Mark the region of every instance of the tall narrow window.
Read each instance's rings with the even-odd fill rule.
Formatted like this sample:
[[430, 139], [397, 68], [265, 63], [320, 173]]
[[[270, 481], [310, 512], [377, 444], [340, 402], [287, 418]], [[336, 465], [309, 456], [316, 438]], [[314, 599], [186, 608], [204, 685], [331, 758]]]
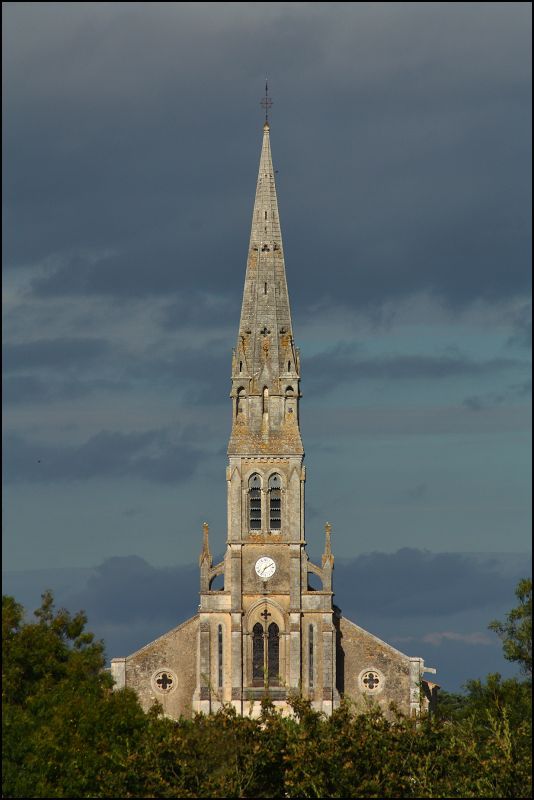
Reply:
[[271, 531], [281, 529], [281, 480], [279, 475], [275, 474], [269, 478], [269, 526]]
[[221, 623], [218, 626], [218, 687], [220, 690], [223, 686], [223, 629]]
[[250, 530], [261, 530], [262, 525], [261, 522], [261, 480], [259, 474], [253, 474], [249, 480], [249, 524]]
[[264, 415], [268, 413], [269, 393], [269, 391], [267, 387], [263, 387], [263, 391], [262, 410]]
[[268, 628], [268, 681], [269, 685], [275, 685], [279, 684], [279, 628], [273, 621]]
[[263, 685], [264, 681], [264, 630], [262, 625], [258, 622], [253, 626], [252, 641], [252, 677], [254, 685]]
[[314, 630], [313, 625], [309, 624], [309, 653], [308, 657], [309, 675], [309, 688], [313, 688], [314, 684]]

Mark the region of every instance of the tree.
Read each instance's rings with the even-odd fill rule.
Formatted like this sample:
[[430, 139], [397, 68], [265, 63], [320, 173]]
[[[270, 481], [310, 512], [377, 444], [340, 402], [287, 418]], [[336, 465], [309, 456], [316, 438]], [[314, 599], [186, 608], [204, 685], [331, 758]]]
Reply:
[[103, 643], [94, 641], [94, 635], [85, 631], [86, 617], [82, 612], [72, 615], [64, 609], [55, 611], [51, 593], [46, 592], [41, 607], [35, 612], [36, 622], [25, 622], [23, 608], [11, 597], [3, 597], [3, 707], [2, 711], [3, 797], [127, 797], [135, 795], [139, 784], [135, 766], [143, 734], [150, 726], [150, 718], [144, 714], [132, 691], [111, 692], [112, 680], [105, 667]]
[[488, 627], [497, 633], [503, 642], [504, 657], [508, 660], [518, 662], [523, 673], [528, 676], [532, 676], [532, 579], [528, 578], [520, 580], [516, 588], [515, 593], [520, 603], [507, 614], [505, 623], [496, 620], [491, 622]]
[[376, 707], [363, 712], [346, 700], [329, 716], [313, 709], [311, 701], [295, 695], [290, 701], [294, 717], [282, 716], [266, 698], [257, 719], [237, 714], [233, 706], [225, 706], [216, 713], [177, 721], [162, 717], [159, 707], [145, 714], [131, 690], [112, 691], [112, 680], [104, 668], [103, 646], [85, 631], [85, 615], [54, 610], [52, 596], [47, 592], [33, 622], [24, 621], [24, 610], [12, 597], [3, 599], [4, 680], [3, 729], [3, 797], [181, 797], [185, 798], [354, 797], [480, 797], [511, 798], [531, 796], [531, 733], [528, 681], [513, 679], [502, 681], [499, 675], [467, 683], [467, 696], [450, 695], [445, 715], [406, 718], [398, 711], [388, 721]]

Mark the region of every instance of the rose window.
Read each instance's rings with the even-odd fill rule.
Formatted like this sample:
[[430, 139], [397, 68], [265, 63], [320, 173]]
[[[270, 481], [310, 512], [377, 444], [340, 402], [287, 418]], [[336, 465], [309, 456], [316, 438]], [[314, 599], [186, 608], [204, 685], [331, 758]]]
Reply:
[[161, 670], [153, 675], [152, 684], [155, 690], [161, 693], [168, 693], [176, 688], [176, 679], [173, 673], [169, 670]]
[[374, 670], [368, 670], [361, 675], [360, 679], [362, 687], [370, 692], [376, 692], [383, 688], [384, 679], [382, 675], [378, 671]]

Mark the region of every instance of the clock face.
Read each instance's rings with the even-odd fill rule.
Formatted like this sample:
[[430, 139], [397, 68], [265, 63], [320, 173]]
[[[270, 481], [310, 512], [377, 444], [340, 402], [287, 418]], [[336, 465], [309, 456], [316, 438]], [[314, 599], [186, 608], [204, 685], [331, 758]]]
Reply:
[[256, 562], [255, 566], [255, 570], [257, 574], [260, 578], [265, 579], [269, 578], [275, 573], [276, 567], [275, 561], [271, 558], [267, 556], [264, 556], [259, 558]]

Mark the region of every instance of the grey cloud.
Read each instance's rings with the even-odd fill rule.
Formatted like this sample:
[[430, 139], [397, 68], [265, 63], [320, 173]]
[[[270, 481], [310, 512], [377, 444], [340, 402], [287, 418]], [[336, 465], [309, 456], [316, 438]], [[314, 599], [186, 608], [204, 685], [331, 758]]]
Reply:
[[[73, 606], [84, 608], [91, 617], [104, 621], [108, 624], [129, 623], [137, 623], [141, 621], [163, 622], [172, 627], [182, 621], [179, 617], [180, 613], [188, 616], [197, 611], [199, 586], [198, 567], [193, 565], [178, 567], [156, 568], [137, 556], [109, 558], [95, 570], [84, 589], [71, 599]], [[120, 602], [119, 597], [128, 598], [127, 602]], [[135, 592], [131, 591], [131, 586], [135, 586]]]
[[481, 397], [474, 395], [476, 396], [471, 396], [464, 399], [462, 405], [466, 408], [472, 411], [480, 411], [487, 407], [487, 405]]
[[3, 348], [4, 370], [10, 372], [39, 368], [56, 368], [67, 369], [71, 367], [79, 367], [83, 364], [93, 362], [109, 354], [111, 350], [110, 344], [105, 339], [73, 337], [69, 338], [41, 339], [25, 342], [5, 344]]
[[[228, 390], [231, 338], [222, 344], [220, 339], [203, 341], [200, 347], [195, 331], [182, 331], [180, 347], [169, 350], [169, 342], [158, 340], [150, 344], [135, 346], [128, 342], [113, 342], [102, 339], [76, 338], [38, 339], [20, 343], [7, 343], [4, 347], [4, 404], [41, 404], [76, 399], [99, 392], [119, 395], [136, 387], [152, 390], [157, 386], [165, 388], [172, 387], [195, 403], [211, 405], [224, 397]], [[198, 312], [189, 306], [187, 314], [198, 323]], [[172, 327], [179, 324], [172, 310], [168, 324]], [[207, 314], [206, 330], [213, 322]], [[184, 343], [188, 340], [192, 343], [189, 347]]]
[[[510, 594], [510, 578], [501, 573], [498, 556], [482, 564], [474, 558], [455, 553], [434, 553], [404, 547], [394, 554], [374, 553], [360, 556], [353, 560], [336, 563], [336, 588], [343, 610], [349, 617], [353, 614], [361, 614], [361, 608], [371, 617], [375, 614], [386, 615], [397, 618], [404, 616], [428, 616], [438, 617], [452, 614], [469, 609], [479, 609], [497, 602], [504, 602]], [[373, 601], [370, 607], [369, 598]]]
[[7, 374], [3, 380], [3, 390], [2, 401], [4, 405], [40, 405], [52, 403], [59, 401], [71, 401], [86, 397], [98, 391], [113, 392], [125, 392], [130, 388], [127, 380], [116, 381], [96, 378], [92, 379], [80, 378], [74, 376], [64, 379], [50, 374], [45, 378], [38, 375], [19, 375]]
[[[93, 293], [117, 297], [180, 293], [202, 281], [215, 292], [240, 292], [259, 149], [260, 119], [253, 121], [264, 74], [253, 65], [273, 63], [273, 136], [290, 286], [301, 280], [296, 310], [327, 296], [365, 308], [427, 288], [456, 307], [485, 296], [493, 302], [528, 291], [529, 235], [530, 74], [527, 8], [487, 7], [482, 14], [460, 6], [436, 6], [424, 13], [416, 6], [403, 8], [338, 4], [335, 15], [323, 5], [293, 7], [175, 6], [149, 7], [128, 4], [112, 9], [96, 4], [77, 10], [15, 6], [6, 11], [6, 151], [6, 265], [45, 264], [32, 289], [41, 296]], [[97, 258], [82, 255], [95, 251], [109, 254]]]
[[418, 501], [422, 500], [428, 496], [429, 490], [428, 484], [423, 482], [411, 488], [406, 490], [405, 495], [407, 499], [414, 501]]
[[502, 372], [525, 364], [517, 359], [500, 357], [476, 361], [461, 353], [455, 353], [431, 356], [423, 355], [395, 355], [367, 358], [359, 355], [359, 346], [343, 343], [327, 351], [314, 355], [306, 360], [307, 379], [311, 384], [315, 393], [338, 385], [340, 380], [394, 380], [441, 379], [481, 375]]
[[510, 392], [514, 393], [517, 397], [522, 398], [531, 396], [532, 392], [532, 379], [528, 379], [518, 384], [513, 384], [509, 386]]
[[[183, 293], [165, 307], [161, 314], [161, 325], [164, 330], [175, 331], [190, 323], [197, 325], [201, 324], [210, 327], [221, 323], [226, 326], [231, 322], [236, 327], [239, 316], [239, 291], [232, 296], [227, 293], [220, 293], [215, 296], [207, 295], [199, 291], [192, 291], [187, 294]], [[237, 333], [233, 329], [232, 334]]]
[[532, 384], [530, 379], [516, 384], [509, 384], [503, 391], [469, 396], [463, 400], [462, 405], [471, 411], [478, 412], [496, 407], [510, 401], [524, 400], [531, 395]]
[[79, 445], [57, 445], [30, 441], [17, 434], [11, 433], [5, 436], [4, 455], [7, 465], [3, 471], [6, 482], [63, 482], [108, 478], [136, 477], [155, 482], [170, 483], [187, 480], [194, 472], [203, 455], [196, 446], [189, 444], [184, 434], [171, 435], [164, 429], [139, 433], [125, 433], [102, 431]]
[[513, 321], [514, 332], [508, 340], [509, 347], [516, 347], [530, 349], [532, 345], [532, 311], [531, 304], [526, 303], [518, 311]]

